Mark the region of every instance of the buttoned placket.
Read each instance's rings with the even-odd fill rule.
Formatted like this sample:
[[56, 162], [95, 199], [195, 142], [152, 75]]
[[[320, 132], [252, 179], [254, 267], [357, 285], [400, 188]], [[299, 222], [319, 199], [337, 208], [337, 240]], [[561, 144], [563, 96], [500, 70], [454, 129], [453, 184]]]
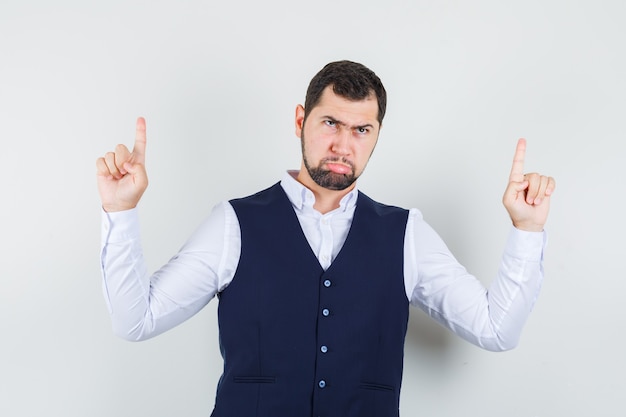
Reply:
[[[318, 355], [320, 355], [320, 359], [318, 363], [324, 360], [324, 356], [330, 353], [332, 347], [328, 345], [327, 341], [320, 340]], [[319, 319], [321, 323], [331, 319], [332, 312], [331, 311], [330, 306], [326, 306], [322, 304], [320, 307], [320, 315]], [[321, 280], [321, 291], [326, 292], [331, 291], [333, 283], [331, 277], [326, 277]], [[319, 390], [324, 390], [328, 389], [329, 384], [327, 379], [325, 375], [318, 375], [317, 386]], [[327, 297], [321, 296], [322, 300]]]
[[[335, 239], [341, 239], [341, 236], [334, 236], [333, 221], [345, 221], [346, 210], [354, 210], [354, 193], [344, 197], [339, 208], [323, 215], [314, 208], [315, 198], [310, 190], [302, 189], [299, 201], [294, 202], [294, 207], [304, 215], [300, 220], [303, 226], [317, 236], [308, 241], [316, 253], [317, 258], [324, 271], [328, 270], [334, 260], [333, 255], [339, 248], [335, 248]], [[333, 346], [329, 343], [327, 331], [320, 332], [320, 329], [326, 327], [333, 315], [332, 306], [324, 304], [324, 299], [328, 299], [327, 292], [332, 291], [333, 283], [333, 277], [325, 275], [320, 282], [321, 300], [319, 307], [319, 322], [317, 343], [318, 365], [325, 364], [321, 366], [320, 373], [316, 372], [315, 387], [318, 392], [314, 395], [317, 415], [326, 415], [327, 411], [328, 389], [332, 389], [332, 381], [328, 380], [329, 375], [322, 369], [328, 369], [327, 355], [332, 355]], [[318, 408], [321, 403], [325, 405]], [[318, 404], [319, 399], [323, 402]]]
[[[332, 213], [328, 213], [321, 216], [318, 222], [318, 225], [320, 233], [320, 248], [318, 256], [320, 263], [324, 270], [328, 269], [332, 261], [333, 237], [331, 224], [332, 218]], [[330, 310], [322, 305], [320, 320], [328, 319], [330, 315]], [[329, 348], [322, 340], [319, 348], [320, 355], [328, 354]], [[322, 284], [322, 290], [328, 291], [331, 285], [331, 281], [329, 279], [325, 279]], [[327, 385], [327, 381], [323, 378], [318, 381], [318, 387], [321, 389], [325, 389]]]

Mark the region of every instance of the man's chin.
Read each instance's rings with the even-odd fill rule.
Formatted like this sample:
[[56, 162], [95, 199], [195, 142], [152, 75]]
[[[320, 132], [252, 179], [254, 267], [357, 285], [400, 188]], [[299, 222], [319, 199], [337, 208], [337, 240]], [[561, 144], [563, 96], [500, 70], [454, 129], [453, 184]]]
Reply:
[[329, 190], [338, 191], [344, 190], [348, 188], [355, 182], [356, 178], [342, 174], [340, 174], [329, 172], [327, 172], [323, 175], [314, 177], [314, 181], [320, 186]]
[[333, 191], [342, 191], [348, 188], [351, 184], [346, 185], [344, 184], [333, 184], [331, 185], [327, 185], [322, 187], [324, 188]]

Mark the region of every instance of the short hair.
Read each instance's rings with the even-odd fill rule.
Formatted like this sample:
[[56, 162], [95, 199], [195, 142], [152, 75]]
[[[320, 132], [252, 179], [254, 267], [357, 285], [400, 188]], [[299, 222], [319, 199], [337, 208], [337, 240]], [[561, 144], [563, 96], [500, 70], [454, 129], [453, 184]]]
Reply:
[[319, 102], [323, 92], [328, 86], [332, 86], [334, 93], [344, 98], [355, 101], [363, 100], [367, 98], [373, 93], [376, 97], [378, 104], [378, 120], [381, 125], [386, 111], [386, 91], [380, 79], [373, 71], [361, 64], [351, 61], [344, 60], [329, 63], [312, 78], [307, 90], [305, 102], [305, 120], [308, 115]]

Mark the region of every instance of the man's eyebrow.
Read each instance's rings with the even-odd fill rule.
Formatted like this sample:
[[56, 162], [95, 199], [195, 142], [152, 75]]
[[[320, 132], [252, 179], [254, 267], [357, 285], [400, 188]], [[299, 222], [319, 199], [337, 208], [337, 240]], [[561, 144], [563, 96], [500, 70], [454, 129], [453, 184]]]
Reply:
[[[322, 117], [322, 119], [326, 119], [331, 121], [336, 124], [342, 126], [347, 126], [347, 124], [331, 116], [326, 115]], [[374, 126], [370, 123], [366, 123], [368, 124], [360, 125], [350, 126], [351, 129], [374, 128]]]
[[327, 115], [326, 116], [322, 116], [322, 119], [327, 120], [329, 120], [336, 124], [344, 126], [346, 125], [345, 123], [331, 116]]

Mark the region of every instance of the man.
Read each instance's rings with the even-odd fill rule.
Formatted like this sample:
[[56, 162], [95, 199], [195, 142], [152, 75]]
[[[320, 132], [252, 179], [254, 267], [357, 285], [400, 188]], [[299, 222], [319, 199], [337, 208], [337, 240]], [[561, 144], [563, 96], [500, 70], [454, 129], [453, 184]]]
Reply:
[[409, 303], [415, 305], [468, 341], [489, 350], [507, 350], [515, 346], [538, 293], [542, 279], [543, 230], [555, 184], [552, 178], [536, 174], [523, 174], [526, 141], [519, 140], [503, 201], [513, 224], [497, 277], [488, 290], [456, 261], [440, 238], [424, 221], [418, 209], [406, 210], [377, 203], [357, 190], [355, 182], [364, 169], [376, 145], [386, 106], [386, 92], [377, 75], [361, 64], [345, 61], [329, 63], [311, 80], [304, 105], [296, 107], [295, 128], [302, 145], [301, 170], [286, 172], [281, 182], [252, 196], [219, 204], [174, 258], [152, 276], [146, 271], [139, 242], [136, 206], [148, 184], [145, 168], [146, 122], [138, 118], [135, 144], [132, 153], [123, 144], [97, 161], [98, 184], [104, 210], [102, 259], [105, 295], [116, 334], [133, 341], [153, 337], [191, 317], [217, 294], [221, 348], [225, 368], [218, 387], [213, 417], [397, 416]]

